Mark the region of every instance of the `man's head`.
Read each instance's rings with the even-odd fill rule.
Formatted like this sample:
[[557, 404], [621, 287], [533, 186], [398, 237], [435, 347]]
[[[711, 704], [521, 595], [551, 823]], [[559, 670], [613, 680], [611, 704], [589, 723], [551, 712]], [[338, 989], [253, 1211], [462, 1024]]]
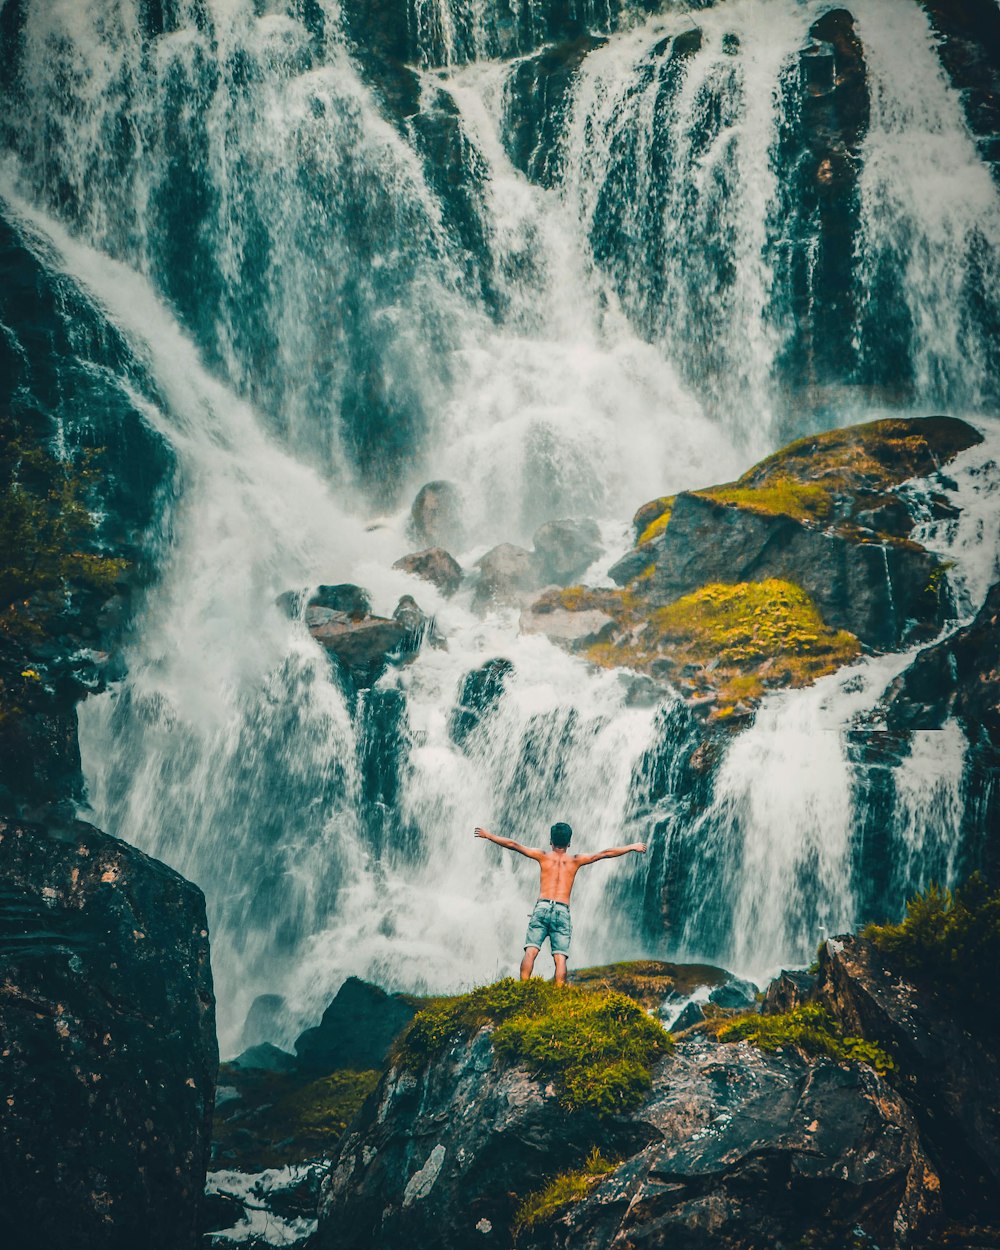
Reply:
[[562, 822], [557, 822], [551, 826], [550, 833], [552, 847], [564, 849], [569, 846], [572, 836], [572, 830], [568, 823]]

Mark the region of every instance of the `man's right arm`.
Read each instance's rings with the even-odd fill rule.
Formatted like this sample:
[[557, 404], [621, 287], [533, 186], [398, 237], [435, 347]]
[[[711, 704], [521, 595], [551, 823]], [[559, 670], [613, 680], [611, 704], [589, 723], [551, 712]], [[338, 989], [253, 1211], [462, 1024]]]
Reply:
[[621, 856], [631, 852], [645, 853], [647, 847], [645, 843], [637, 843], [626, 846], [611, 848], [592, 854], [582, 854], [575, 857], [580, 867], [600, 860]]
[[476, 837], [490, 841], [506, 849], [512, 850], [536, 861], [542, 858], [543, 852], [523, 845], [511, 839], [496, 836], [477, 826], [474, 832]]

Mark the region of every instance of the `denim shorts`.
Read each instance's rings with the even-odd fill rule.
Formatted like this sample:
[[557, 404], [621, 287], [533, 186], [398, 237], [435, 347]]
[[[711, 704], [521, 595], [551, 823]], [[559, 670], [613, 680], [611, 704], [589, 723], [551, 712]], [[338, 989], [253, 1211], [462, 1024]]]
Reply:
[[569, 905], [546, 899], [539, 899], [531, 913], [524, 943], [525, 948], [536, 947], [540, 949], [546, 937], [550, 940], [551, 954], [568, 955], [572, 931], [572, 924]]

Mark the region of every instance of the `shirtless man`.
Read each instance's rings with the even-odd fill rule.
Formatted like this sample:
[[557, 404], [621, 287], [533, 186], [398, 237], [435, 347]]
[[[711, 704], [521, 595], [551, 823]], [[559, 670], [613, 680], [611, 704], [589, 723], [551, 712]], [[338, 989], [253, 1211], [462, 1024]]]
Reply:
[[567, 851], [573, 832], [568, 824], [559, 822], [550, 827], [551, 849], [547, 851], [526, 847], [511, 839], [498, 837], [479, 827], [475, 829], [475, 837], [488, 840], [538, 862], [540, 870], [540, 895], [529, 920], [520, 972], [522, 981], [530, 978], [535, 960], [544, 941], [548, 935], [556, 970], [555, 982], [563, 985], [566, 980], [568, 954], [572, 929], [569, 902], [576, 874], [581, 867], [605, 859], [621, 856], [630, 852], [645, 853], [647, 844], [638, 843], [590, 854], [569, 855]]

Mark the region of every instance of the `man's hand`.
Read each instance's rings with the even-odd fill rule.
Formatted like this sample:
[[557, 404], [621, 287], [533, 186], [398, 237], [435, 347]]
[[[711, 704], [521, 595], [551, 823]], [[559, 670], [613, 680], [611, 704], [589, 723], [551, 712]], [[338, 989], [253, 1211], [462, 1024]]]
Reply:
[[475, 837], [484, 839], [493, 840], [493, 835], [481, 827], [476, 827], [474, 831]]
[[638, 853], [645, 853], [647, 849], [647, 843], [637, 843], [632, 845], [630, 849]]

